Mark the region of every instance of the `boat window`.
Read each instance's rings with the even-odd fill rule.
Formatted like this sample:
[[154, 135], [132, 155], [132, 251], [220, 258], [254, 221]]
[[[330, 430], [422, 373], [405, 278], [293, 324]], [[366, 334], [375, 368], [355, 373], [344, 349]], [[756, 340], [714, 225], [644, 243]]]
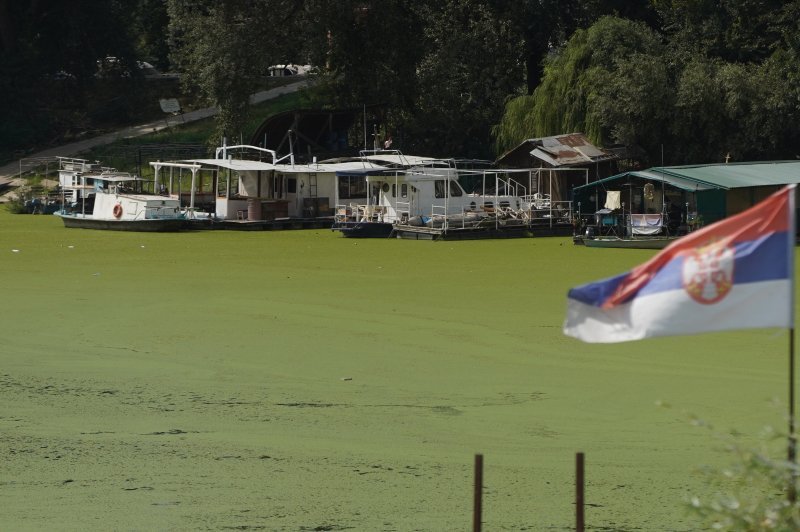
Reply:
[[294, 194], [296, 193], [297, 189], [297, 179], [293, 177], [289, 178], [287, 178], [287, 193]]
[[341, 176], [338, 178], [339, 196], [340, 199], [346, 199], [363, 198], [367, 197], [367, 193], [366, 182], [363, 177], [353, 176]]
[[397, 197], [397, 186], [398, 185], [394, 184], [392, 186], [392, 197]]
[[283, 197], [283, 182], [282, 175], [278, 175], [276, 174], [273, 179], [273, 191], [275, 199], [279, 199]]
[[408, 185], [404, 183], [404, 184], [401, 185], [401, 197], [403, 198], [407, 198], [408, 196]]
[[453, 197], [458, 197], [462, 196], [462, 192], [463, 193], [461, 188], [456, 181], [450, 181], [450, 196]]
[[445, 185], [445, 181], [443, 180], [435, 180], [434, 184], [435, 186], [435, 197], [438, 198], [444, 198], [446, 190]]

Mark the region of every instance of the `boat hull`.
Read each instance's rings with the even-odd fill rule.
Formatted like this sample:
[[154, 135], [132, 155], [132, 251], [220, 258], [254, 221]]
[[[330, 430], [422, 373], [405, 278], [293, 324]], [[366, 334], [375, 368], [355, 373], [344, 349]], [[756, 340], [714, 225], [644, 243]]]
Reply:
[[184, 230], [189, 228], [189, 224], [186, 219], [180, 218], [151, 219], [139, 220], [114, 220], [100, 219], [56, 213], [55, 215], [62, 219], [65, 227], [86, 229], [128, 231], [135, 232], [174, 232]]
[[394, 228], [394, 224], [381, 222], [339, 222], [332, 227], [332, 230], [337, 230], [341, 232], [344, 237], [353, 238], [387, 238], [391, 235]]
[[582, 239], [582, 243], [587, 247], [606, 248], [650, 249], [662, 249], [680, 237], [626, 238], [612, 238], [596, 237]]

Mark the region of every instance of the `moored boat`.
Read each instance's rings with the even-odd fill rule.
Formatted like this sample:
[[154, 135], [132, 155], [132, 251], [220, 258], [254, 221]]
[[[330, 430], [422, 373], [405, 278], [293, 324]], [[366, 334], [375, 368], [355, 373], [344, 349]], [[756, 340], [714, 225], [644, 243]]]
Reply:
[[531, 174], [531, 170], [476, 168], [462, 168], [459, 161], [430, 159], [421, 164], [384, 171], [336, 172], [339, 177], [360, 177], [365, 180], [371, 202], [367, 204], [337, 205], [334, 228], [347, 237], [375, 237], [396, 236], [402, 239], [407, 232], [415, 238], [427, 235], [434, 239], [444, 238], [458, 234], [469, 238], [532, 235], [532, 228], [546, 228], [548, 233], [555, 233], [554, 226], [563, 226], [571, 235], [572, 229], [571, 202], [551, 202], [549, 195], [539, 193], [531, 194], [530, 189], [522, 184]]
[[576, 241], [576, 243], [580, 243], [588, 247], [603, 248], [653, 249], [662, 249], [679, 238], [678, 236], [653, 236], [649, 237], [645, 236], [635, 237], [600, 236], [591, 238], [582, 238], [580, 242]]
[[64, 159], [59, 173], [59, 177], [65, 200], [62, 209], [54, 213], [63, 220], [65, 227], [90, 229], [157, 232], [177, 231], [188, 228], [188, 221], [181, 209], [178, 199], [142, 192], [142, 179], [127, 173], [119, 172], [80, 160]]

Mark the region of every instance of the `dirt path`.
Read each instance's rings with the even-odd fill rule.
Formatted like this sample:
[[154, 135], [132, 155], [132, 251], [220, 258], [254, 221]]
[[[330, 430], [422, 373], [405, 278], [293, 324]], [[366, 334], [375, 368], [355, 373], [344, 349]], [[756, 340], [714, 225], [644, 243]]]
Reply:
[[[162, 119], [135, 126], [128, 127], [117, 131], [29, 154], [25, 159], [60, 156], [68, 157], [77, 155], [96, 146], [112, 143], [120, 139], [138, 137], [186, 122], [191, 122], [214, 116], [217, 112], [217, 108], [205, 108], [174, 116], [168, 116]], [[259, 92], [251, 96], [251, 104], [255, 104], [303, 89], [308, 83], [307, 78], [293, 83], [268, 90]], [[17, 160], [0, 167], [0, 188], [8, 184], [15, 187], [20, 185], [21, 161]]]

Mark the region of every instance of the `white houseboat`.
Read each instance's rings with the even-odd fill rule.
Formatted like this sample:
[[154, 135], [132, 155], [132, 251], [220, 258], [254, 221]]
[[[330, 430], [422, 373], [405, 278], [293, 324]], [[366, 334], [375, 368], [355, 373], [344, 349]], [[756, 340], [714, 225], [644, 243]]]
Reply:
[[185, 228], [186, 222], [177, 200], [166, 197], [143, 192], [143, 180], [135, 176], [80, 159], [60, 158], [59, 185], [63, 193], [61, 210], [54, 213], [63, 220], [65, 227], [133, 231], [175, 231]]
[[[341, 202], [367, 203], [369, 199], [366, 182], [362, 179], [339, 178], [336, 172], [361, 171], [382, 171], [387, 169], [367, 159], [314, 162], [306, 164], [295, 163], [291, 155], [280, 157], [272, 150], [244, 145], [218, 147], [214, 159], [196, 159], [167, 162], [150, 162], [155, 170], [155, 186], [164, 189], [166, 194], [180, 199], [182, 205], [186, 205], [191, 218], [199, 216], [204, 205], [209, 211], [202, 216], [212, 215], [216, 221], [247, 222], [257, 226], [267, 222], [286, 220], [325, 220], [332, 224], [335, 205]], [[182, 183], [191, 183], [188, 193]]]
[[[334, 228], [351, 237], [384, 237], [394, 234], [400, 237], [423, 238], [436, 238], [450, 232], [470, 233], [474, 237], [480, 232], [498, 236], [501, 231], [506, 237], [513, 231], [529, 229], [535, 225], [545, 225], [552, 229], [554, 225], [569, 226], [572, 218], [571, 201], [551, 202], [549, 193], [542, 186], [540, 169], [519, 169], [465, 168], [454, 160], [429, 160], [425, 165], [381, 172], [361, 172], [361, 178], [367, 181], [371, 202], [364, 205], [338, 205]], [[340, 171], [340, 178], [347, 174]]]

